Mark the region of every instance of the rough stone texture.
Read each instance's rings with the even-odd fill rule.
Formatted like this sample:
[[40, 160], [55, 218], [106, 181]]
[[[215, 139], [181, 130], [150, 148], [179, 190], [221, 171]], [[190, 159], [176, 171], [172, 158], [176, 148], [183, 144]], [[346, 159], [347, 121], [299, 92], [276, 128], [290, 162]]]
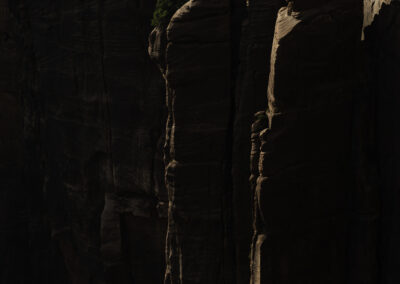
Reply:
[[253, 236], [251, 248], [251, 269], [252, 277], [250, 278], [250, 282], [254, 282], [253, 278], [254, 280], [255, 269], [260, 269], [259, 260], [260, 255], [255, 254], [256, 250], [255, 246], [258, 235], [263, 232], [258, 230], [262, 229], [261, 219], [259, 215], [260, 211], [257, 205], [256, 192], [257, 180], [259, 176], [259, 171], [258, 167], [260, 155], [261, 142], [260, 137], [260, 132], [265, 130], [267, 128], [268, 124], [267, 116], [265, 111], [259, 111], [254, 116], [254, 121], [251, 128], [251, 142], [250, 165], [250, 170], [251, 174], [249, 179], [252, 199], [253, 203]]
[[[20, 226], [4, 237], [15, 239], [16, 246], [5, 252], [5, 261], [14, 270], [6, 271], [1, 283], [133, 283], [161, 283], [164, 272], [164, 249], [166, 222], [166, 194], [163, 179], [162, 146], [164, 134], [164, 101], [162, 77], [147, 55], [147, 39], [155, 1], [40, 1], [23, 0], [10, 2], [16, 29], [18, 57], [11, 51], [0, 58], [11, 67], [20, 67], [17, 81], [13, 80], [15, 69], [0, 73], [10, 78], [1, 78], [2, 94], [1, 100], [6, 102], [4, 115], [15, 117], [14, 124], [9, 126], [10, 139], [4, 153], [15, 153], [13, 160], [6, 156], [4, 166], [10, 171], [8, 187], [1, 188], [11, 207], [16, 202], [15, 208], [5, 210], [15, 222], [7, 221], [9, 226]], [[21, 121], [21, 106], [24, 118], [23, 131], [16, 132]], [[22, 152], [18, 147], [23, 147], [23, 166], [19, 165]], [[14, 191], [18, 180], [23, 183]], [[15, 93], [21, 93], [21, 104]]]
[[400, 264], [400, 248], [399, 244], [400, 230], [399, 217], [400, 219], [399, 202], [400, 175], [399, 168], [399, 137], [400, 130], [398, 122], [400, 119], [398, 110], [400, 85], [399, 86], [400, 70], [399, 66], [400, 60], [400, 3], [396, 1], [378, 1], [374, 4], [367, 0], [364, 7], [371, 12], [375, 6], [381, 7], [379, 13], [375, 10], [373, 20], [368, 22], [369, 26], [365, 30], [365, 40], [368, 76], [367, 85], [372, 98], [371, 103], [375, 116], [376, 163], [378, 168], [379, 186], [381, 205], [381, 216], [379, 226], [380, 284], [393, 284], [400, 282], [400, 272], [398, 268]]
[[[217, 74], [220, 82], [227, 80], [232, 88], [226, 90], [226, 100], [218, 105], [226, 120], [224, 127], [226, 132], [225, 151], [217, 154], [214, 159], [222, 158], [221, 167], [225, 167], [224, 171], [216, 172], [214, 177], [208, 180], [209, 186], [219, 186], [221, 178], [225, 184], [226, 196], [224, 202], [225, 210], [228, 215], [226, 220], [231, 240], [234, 244], [231, 251], [236, 266], [234, 278], [237, 283], [247, 283], [249, 279], [249, 252], [251, 240], [251, 193], [248, 182], [249, 171], [244, 166], [249, 164], [250, 141], [249, 136], [251, 121], [254, 112], [266, 107], [265, 93], [267, 89], [267, 80], [269, 72], [269, 57], [277, 10], [283, 5], [282, 1], [250, 1], [247, 20], [241, 28], [244, 8], [240, 1], [233, 1], [230, 6], [226, 8], [230, 11], [230, 20], [224, 24], [225, 33], [230, 33], [229, 45], [226, 49], [231, 51], [229, 56], [230, 74], [229, 79], [224, 78], [225, 74]], [[183, 75], [187, 69], [191, 68], [186, 61], [184, 66], [177, 65], [174, 61], [164, 64], [164, 55], [161, 51], [166, 44], [162, 27], [157, 27], [150, 37], [150, 47], [149, 52], [164, 73], [167, 67], [167, 97], [170, 114], [167, 125], [166, 151], [165, 156], [167, 166], [171, 161], [170, 153], [172, 147], [170, 141], [174, 140], [173, 128], [174, 120], [173, 116], [177, 111], [173, 109], [175, 86], [168, 79], [168, 72], [175, 72], [179, 67]], [[193, 50], [198, 36], [203, 42], [205, 36], [204, 31], [200, 29], [200, 24], [185, 27], [190, 35], [180, 31], [176, 39], [185, 43], [187, 49], [191, 49], [188, 55], [186, 49], [179, 50], [181, 54], [185, 54], [181, 59], [192, 58]], [[204, 107], [204, 114], [209, 107], [214, 112], [212, 104], [209, 97], [200, 96], [194, 99], [191, 88], [197, 89], [197, 85], [192, 85], [190, 89], [185, 86], [187, 108], [192, 108], [191, 99], [195, 105], [198, 101], [204, 104], [209, 104]], [[203, 21], [210, 17], [214, 21], [216, 12], [198, 13], [194, 12], [187, 12], [186, 18], [193, 18], [193, 22], [199, 19]], [[204, 80], [204, 76], [210, 77], [208, 69], [198, 69], [198, 81]], [[173, 19], [168, 30], [173, 32], [176, 25], [174, 21], [179, 18], [184, 8], [182, 8]], [[203, 142], [203, 137], [195, 149], [193, 142], [182, 141], [190, 146], [192, 152], [196, 151]], [[216, 42], [214, 31], [206, 35]], [[205, 134], [210, 130], [206, 127], [212, 127], [206, 124], [202, 127]], [[170, 272], [170, 266], [167, 270], [167, 279], [172, 274], [181, 272]], [[213, 56], [217, 56], [219, 49], [215, 52], [211, 48], [206, 52], [214, 52]], [[214, 83], [218, 89], [219, 83], [209, 82], [211, 89]], [[174, 50], [174, 41], [167, 50]], [[203, 118], [200, 115], [197, 119], [200, 125]], [[190, 121], [185, 127], [193, 127]], [[233, 215], [229, 216], [229, 210], [233, 210]], [[187, 121], [183, 118], [181, 124]], [[192, 78], [193, 74], [186, 76]], [[209, 9], [213, 6], [209, 3]]]
[[364, 14], [363, 29], [364, 29], [368, 27], [373, 23], [374, 19], [379, 13], [383, 4], [387, 5], [390, 4], [392, 0], [364, 0]]
[[[272, 43], [277, 12], [279, 8], [283, 6], [284, 1], [276, 0], [253, 0], [248, 2], [247, 15], [243, 17], [242, 32], [238, 35], [240, 42], [240, 50], [233, 55], [232, 64], [234, 65], [232, 69], [233, 74], [232, 78], [235, 88], [233, 119], [233, 133], [232, 176], [235, 250], [237, 267], [236, 271], [237, 283], [249, 283], [249, 260], [252, 231], [252, 197], [248, 180], [250, 174], [247, 166], [249, 162], [250, 142], [249, 136], [253, 116], [255, 112], [266, 108], [267, 104], [266, 96], [270, 66], [269, 66]], [[238, 34], [237, 29], [232, 32]]]
[[222, 283], [389, 284], [400, 283], [399, 208], [398, 115], [400, 28], [400, 1], [378, 0], [356, 0], [289, 0], [289, 8], [280, 9], [285, 1], [275, 0], [227, 1], [192, 0], [178, 11], [168, 26], [157, 26], [150, 35], [150, 45], [147, 51], [147, 37], [155, 1], [77, 0], [70, 1], [4, 0], [0, 2], [0, 233], [0, 283], [10, 284], [37, 283], [99, 283]]
[[353, 119], [353, 94], [357, 87], [357, 58], [362, 22], [362, 3], [358, 1], [295, 1], [291, 16], [286, 7], [279, 10], [271, 58], [271, 69], [268, 90], [268, 128], [260, 133], [261, 142], [258, 180], [256, 189], [258, 213], [260, 220], [256, 220], [258, 235], [254, 242], [252, 283], [346, 283], [350, 269], [347, 260], [347, 248], [349, 205], [352, 189], [354, 185], [351, 156], [353, 141], [352, 133]]
[[164, 26], [158, 26], [154, 28], [150, 34], [149, 38], [149, 42], [148, 51], [150, 57], [159, 68], [163, 76], [165, 76], [166, 68], [165, 56], [166, 50], [167, 41], [166, 34], [166, 27]]
[[234, 283], [234, 269], [232, 260], [231, 195], [228, 181], [230, 177], [230, 167], [228, 160], [231, 156], [229, 128], [231, 117], [231, 62], [230, 1], [210, 1], [200, 0], [189, 2], [179, 9], [172, 19], [167, 29], [166, 74], [168, 93], [169, 125], [167, 125], [166, 180], [169, 196], [169, 220], [167, 240], [167, 267], [165, 283]]

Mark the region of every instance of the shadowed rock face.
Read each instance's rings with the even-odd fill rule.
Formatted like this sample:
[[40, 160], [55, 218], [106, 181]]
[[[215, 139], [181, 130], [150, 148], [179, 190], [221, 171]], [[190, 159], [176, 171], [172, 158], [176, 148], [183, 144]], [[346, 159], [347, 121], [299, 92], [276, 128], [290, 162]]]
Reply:
[[[265, 96], [269, 71], [269, 57], [277, 9], [283, 5], [282, 1], [250, 1], [247, 21], [241, 29], [244, 8], [241, 2], [212, 3], [205, 1], [191, 1], [179, 10], [172, 19], [167, 30], [168, 43], [163, 40], [164, 34], [161, 27], [156, 28], [150, 37], [150, 53], [165, 73], [167, 85], [167, 100], [169, 111], [165, 151], [166, 177], [170, 200], [169, 225], [167, 241], [167, 262], [166, 283], [190, 282], [199, 283], [249, 283], [249, 260], [251, 237], [251, 193], [248, 182], [248, 170], [250, 146], [249, 136], [251, 121], [254, 112], [266, 106]], [[159, 48], [166, 44], [166, 67], [163, 62], [164, 55]], [[188, 207], [188, 203], [198, 205]], [[195, 272], [191, 267], [197, 267]]]
[[[249, 141], [244, 139], [250, 129], [250, 114], [264, 107], [268, 83], [266, 79], [269, 73], [268, 118], [261, 111], [252, 129], [252, 145], [250, 187], [256, 194], [254, 217], [254, 236], [251, 255], [252, 283], [377, 283], [380, 269], [378, 260], [379, 250], [377, 233], [379, 229], [378, 165], [375, 160], [376, 140], [373, 98], [364, 77], [368, 71], [361, 59], [362, 1], [295, 1], [291, 4], [292, 16], [286, 8], [279, 12], [274, 41], [272, 45], [275, 14], [282, 3], [278, 1], [249, 1], [248, 16], [243, 24], [240, 52], [236, 53], [232, 25], [224, 26], [230, 29], [231, 75], [229, 81], [235, 84], [231, 115], [233, 122], [232, 157], [225, 151], [228, 166], [232, 163], [232, 176], [223, 177], [223, 172], [208, 179], [209, 184], [218, 184], [221, 177], [226, 183], [231, 184], [232, 203], [225, 208], [233, 208], [232, 219], [234, 238], [231, 242], [234, 250], [236, 283], [247, 283], [247, 272], [241, 265], [248, 248], [244, 244], [248, 238], [248, 216], [251, 211], [245, 200], [251, 199], [251, 191], [244, 191], [243, 166], [249, 160], [240, 154], [249, 152]], [[183, 145], [174, 146], [175, 132], [188, 127], [191, 132], [204, 117], [199, 117], [194, 123], [185, 119], [183, 106], [191, 108], [190, 100], [196, 101], [195, 108], [204, 100], [211, 101], [207, 96], [192, 98], [197, 88], [192, 84], [194, 76], [184, 70], [196, 71], [197, 77], [208, 72], [207, 68], [201, 69], [202, 63], [190, 64], [192, 59], [200, 56], [197, 52], [198, 37], [203, 41], [204, 30], [197, 20], [218, 15], [197, 13], [193, 8], [201, 2], [193, 1], [180, 10], [170, 24], [168, 30], [174, 32], [175, 20], [179, 24], [176, 38], [168, 39], [167, 66], [160, 65], [167, 75], [167, 95], [170, 116], [167, 124], [166, 163], [168, 167], [166, 178], [170, 195], [167, 282], [178, 283], [189, 281], [201, 283], [206, 280], [197, 274], [210, 268], [199, 265], [195, 272], [186, 260], [198, 253], [188, 252], [202, 242], [211, 247], [203, 231], [196, 231], [196, 238], [191, 236], [189, 224], [205, 207], [193, 209], [175, 205], [194, 198], [210, 202], [221, 197], [199, 190], [192, 196], [186, 193], [197, 185], [185, 180], [189, 175], [194, 181], [197, 170], [189, 162], [197, 159], [195, 149], [200, 149], [196, 142], [181, 140]], [[157, 58], [165, 58], [159, 52], [164, 32], [155, 30], [153, 55]], [[191, 153], [184, 166], [174, 156], [184, 152]], [[268, 63], [272, 46], [271, 74]], [[168, 58], [168, 51], [176, 51], [174, 57]], [[219, 234], [220, 226], [209, 230]], [[265, 21], [262, 29], [258, 30], [261, 19]], [[174, 109], [174, 104], [179, 102], [183, 104]], [[231, 125], [226, 130], [230, 138]], [[208, 38], [213, 38], [214, 34], [210, 32]], [[180, 85], [190, 81], [184, 88]], [[235, 54], [239, 54], [239, 65]], [[182, 45], [182, 49], [177, 48], [178, 43]]]
[[[398, 283], [398, 250], [395, 240], [398, 229], [396, 209], [396, 146], [397, 120], [395, 112], [398, 73], [395, 65], [398, 57], [399, 27], [398, 21], [399, 3], [395, 1], [364, 1], [364, 58], [356, 55], [363, 52], [356, 40], [361, 29], [360, 2], [342, 3], [332, 1], [326, 5], [321, 3], [317, 10], [309, 10], [311, 2], [294, 1], [292, 17], [283, 8], [278, 15], [272, 54], [268, 97], [269, 105], [267, 113], [269, 126], [258, 135], [259, 127], [263, 120], [258, 117], [253, 127], [252, 172], [251, 183], [259, 173], [256, 192], [255, 237], [253, 241], [252, 268], [252, 283]], [[259, 172], [253, 167], [259, 157]]]
[[269, 64], [277, 11], [284, 5], [284, 1], [268, 0], [253, 0], [248, 3], [247, 15], [243, 18], [240, 39], [240, 51], [231, 62], [237, 67], [233, 68], [233, 80], [235, 85], [234, 96], [233, 124], [232, 141], [233, 145], [232, 160], [232, 176], [235, 248], [237, 268], [237, 283], [249, 283], [249, 260], [252, 231], [252, 192], [249, 187], [249, 155], [251, 146], [249, 136], [253, 115], [258, 111], [266, 108], [267, 104], [266, 96], [270, 66]]
[[1, 132], [0, 139], [0, 256], [0, 283], [21, 283], [28, 279], [21, 273], [21, 269], [26, 269], [26, 262], [23, 260], [28, 243], [25, 239], [27, 227], [25, 225], [26, 219], [25, 198], [22, 194], [21, 190], [22, 186], [21, 182], [23, 162], [22, 158], [23, 154], [23, 110], [20, 96], [18, 83], [20, 82], [19, 70], [20, 54], [21, 50], [18, 47], [17, 27], [14, 20], [11, 15], [7, 1], [0, 1], [0, 121], [0, 128]]
[[385, 0], [352, 0], [269, 0], [231, 1], [192, 0], [180, 8], [167, 26], [158, 26], [150, 34], [150, 22], [156, 1], [76, 0], [70, 1], [0, 0], [0, 194], [0, 284], [162, 283], [309, 284], [333, 283], [400, 284], [399, 210], [398, 135], [398, 93], [400, 34], [399, 2]]
[[353, 97], [358, 81], [357, 57], [362, 25], [362, 3], [358, 1], [337, 2], [332, 1], [324, 5], [317, 5], [317, 9], [311, 9], [300, 1], [295, 1], [293, 13], [289, 15], [286, 7], [279, 11], [272, 48], [270, 76], [268, 90], [268, 128], [260, 133], [259, 174], [256, 191], [256, 232], [253, 247], [252, 283], [347, 283], [348, 276], [347, 251], [349, 204], [354, 183], [351, 155], [352, 151]]
[[229, 1], [189, 1], [173, 17], [167, 29], [166, 74], [169, 116], [167, 125], [166, 164], [166, 182], [169, 195], [169, 220], [167, 240], [167, 267], [165, 283], [234, 283], [232, 255], [232, 246], [230, 189], [228, 182], [230, 167], [228, 160], [231, 154], [229, 126], [231, 122], [231, 61], [230, 5]]
[[[11, 204], [16, 202], [19, 207], [5, 210], [11, 215], [20, 214], [16, 218], [22, 225], [5, 237], [15, 238], [23, 253], [11, 251], [5, 260], [12, 267], [16, 258], [27, 258], [18, 262], [22, 275], [32, 283], [140, 283], [161, 283], [164, 272], [164, 245], [166, 222], [165, 204], [166, 194], [163, 179], [162, 146], [164, 134], [164, 109], [163, 80], [157, 69], [147, 56], [147, 40], [155, 1], [38, 1], [23, 0], [11, 2], [12, 18], [16, 26], [17, 48], [1, 55], [7, 66], [20, 67], [18, 77], [14, 76], [15, 70], [8, 68], [2, 79], [2, 102], [5, 101], [8, 119], [15, 118], [9, 130], [11, 144], [5, 151], [15, 153], [13, 157], [2, 159], [14, 183], [23, 175], [22, 185], [10, 183], [3, 191]], [[1, 279], [2, 283], [22, 283], [15, 267]], [[22, 133], [24, 137], [24, 166], [19, 165], [21, 152]], [[19, 99], [16, 94], [21, 94], [24, 120], [23, 132]], [[19, 197], [13, 196], [17, 185]], [[0, 25], [5, 25], [3, 17]]]
[[[365, 40], [368, 78], [367, 82], [370, 93], [375, 121], [375, 135], [376, 147], [375, 158], [379, 180], [378, 186], [380, 195], [381, 207], [381, 214], [379, 230], [380, 283], [388, 284], [400, 282], [400, 273], [398, 269], [400, 262], [400, 247], [397, 241], [399, 237], [400, 228], [399, 221], [400, 216], [399, 207], [399, 188], [400, 183], [399, 174], [399, 136], [400, 130], [398, 122], [400, 118], [397, 110], [399, 105], [399, 85], [400, 71], [399, 67], [400, 51], [400, 3], [396, 1], [380, 1], [386, 4], [374, 3], [381, 6], [379, 13], [375, 13], [375, 18], [365, 30]], [[374, 5], [367, 0], [366, 7], [373, 11]]]

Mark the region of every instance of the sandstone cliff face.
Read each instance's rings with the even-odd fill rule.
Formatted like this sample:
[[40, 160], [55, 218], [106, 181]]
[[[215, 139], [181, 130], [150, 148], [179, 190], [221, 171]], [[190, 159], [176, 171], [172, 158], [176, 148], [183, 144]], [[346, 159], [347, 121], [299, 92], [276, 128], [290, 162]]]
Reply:
[[[225, 128], [232, 143], [226, 143], [225, 148], [233, 147], [233, 153], [225, 152], [232, 176], [220, 174], [207, 180], [218, 185], [220, 177], [231, 187], [232, 198], [227, 210], [233, 209], [232, 219], [227, 222], [235, 236], [227, 247], [233, 250], [235, 278], [236, 283], [247, 283], [248, 273], [242, 264], [248, 249], [245, 245], [248, 233], [250, 206], [243, 201], [251, 199], [251, 191], [255, 192], [254, 217], [254, 234], [251, 257], [252, 283], [378, 283], [381, 268], [378, 258], [381, 253], [378, 234], [380, 227], [379, 167], [376, 162], [377, 128], [375, 114], [374, 96], [365, 80], [370, 68], [365, 65], [371, 53], [362, 58], [363, 1], [295, 1], [279, 12], [276, 27], [275, 16], [282, 3], [278, 1], [248, 1], [248, 14], [243, 24], [239, 53], [233, 36], [234, 24], [230, 25], [231, 76], [229, 80], [234, 86], [231, 114], [233, 125]], [[195, 273], [185, 259], [196, 254], [188, 251], [201, 242], [207, 242], [203, 232], [197, 231], [196, 238], [191, 239], [183, 224], [193, 219], [187, 214], [193, 210], [175, 205], [202, 200], [204, 195], [209, 202], [219, 198], [208, 195], [202, 189], [200, 197], [190, 201], [190, 194], [182, 195], [180, 185], [187, 191], [196, 187], [184, 179], [197, 171], [189, 165], [182, 166], [175, 158], [184, 146], [194, 155], [195, 142], [181, 140], [184, 145], [174, 146], [176, 122], [180, 128], [190, 127], [191, 131], [204, 117], [197, 118], [196, 123], [179, 118], [184, 106], [192, 108], [189, 102], [210, 101], [209, 97], [193, 98], [192, 84], [184, 87], [185, 92], [178, 92], [183, 88], [175, 83], [191, 82], [195, 76], [187, 72], [181, 76], [169, 78], [168, 72], [181, 74], [194, 68], [190, 60], [199, 56], [193, 54], [198, 38], [204, 31], [191, 22], [211, 15], [196, 13], [190, 10], [201, 2], [193, 1], [177, 12], [168, 29], [172, 33], [181, 16], [187, 32], [180, 32], [174, 40], [168, 39], [167, 53], [175, 50], [178, 40], [185, 44], [177, 55], [160, 67], [166, 75], [169, 118], [167, 125], [166, 158], [170, 204], [167, 282], [175, 283], [204, 281], [197, 273], [209, 271], [209, 267], [199, 265]], [[263, 111], [256, 114], [256, 121], [252, 128], [250, 193], [243, 179], [243, 165], [249, 161], [243, 153], [249, 153], [250, 143], [245, 138], [250, 131], [251, 114], [265, 107], [267, 86], [269, 87], [267, 117]], [[372, 9], [367, 1], [364, 6], [364, 28], [372, 24], [373, 15], [377, 14], [383, 2], [373, 3]], [[162, 45], [163, 32], [159, 30], [156, 50]], [[197, 77], [210, 72], [196, 67]], [[260, 18], [265, 21], [262, 31], [257, 29]], [[269, 52], [272, 46], [271, 73], [269, 66]], [[180, 167], [186, 168], [185, 174], [178, 175]], [[201, 216], [201, 207], [192, 215]], [[176, 102], [181, 102], [180, 108], [173, 108]], [[163, 58], [162, 53], [156, 53], [158, 58]], [[272, 41], [274, 27], [275, 31], [274, 45]], [[201, 77], [204, 87], [205, 77]]]
[[257, 182], [255, 207], [257, 208], [256, 233], [253, 246], [252, 283], [346, 283], [351, 275], [347, 260], [350, 210], [349, 205], [354, 184], [351, 160], [353, 139], [352, 135], [353, 119], [353, 96], [358, 87], [357, 68], [362, 19], [362, 1], [332, 1], [325, 3], [295, 1], [291, 14], [286, 7], [279, 11], [272, 48], [270, 76], [268, 90], [268, 128], [260, 132], [259, 176]]
[[24, 252], [27, 247], [27, 243], [24, 239], [26, 234], [26, 229], [24, 221], [26, 220], [26, 212], [24, 209], [24, 198], [21, 198], [21, 190], [22, 186], [21, 182], [23, 162], [22, 160], [23, 150], [23, 110], [18, 85], [20, 80], [18, 64], [20, 61], [20, 50], [18, 46], [17, 28], [14, 20], [11, 15], [7, 1], [0, 1], [0, 12], [1, 16], [0, 25], [0, 126], [1, 133], [0, 144], [0, 253], [0, 283], [13, 283], [14, 280], [20, 283], [28, 278], [20, 274], [20, 269], [25, 267], [24, 256]]
[[[249, 172], [248, 168], [250, 145], [249, 135], [253, 113], [266, 107], [265, 95], [269, 70], [269, 57], [277, 10], [283, 5], [282, 1], [250, 1], [247, 22], [241, 27], [244, 16], [244, 3], [236, 2], [209, 3], [205, 1], [191, 1], [179, 10], [172, 19], [167, 30], [166, 67], [159, 63], [161, 70], [165, 71], [169, 114], [165, 149], [166, 177], [170, 201], [166, 281], [174, 283], [188, 282], [199, 283], [247, 283], [249, 279], [249, 259], [252, 230], [251, 205], [252, 196], [248, 182]], [[157, 60], [163, 61], [163, 55], [159, 51], [163, 41], [162, 28], [156, 28], [150, 38], [151, 42], [150, 54]], [[189, 204], [200, 204], [195, 207], [187, 207]], [[196, 272], [190, 268], [197, 266]]]
[[[163, 81], [157, 69], [147, 56], [147, 37], [155, 1], [10, 1], [17, 29], [19, 57], [10, 52], [3, 57], [12, 66], [20, 66], [18, 81], [13, 80], [13, 69], [3, 81], [12, 83], [4, 88], [9, 116], [18, 117], [17, 98], [12, 92], [20, 92], [23, 101], [24, 129], [17, 134], [24, 134], [24, 169], [5, 164], [14, 174], [9, 178], [18, 181], [17, 173], [23, 177], [15, 202], [21, 202], [19, 216], [25, 235], [16, 235], [23, 254], [11, 253], [5, 261], [12, 266], [13, 257], [26, 258], [20, 265], [20, 272], [26, 279], [21, 282], [15, 268], [7, 283], [88, 283], [160, 283], [164, 273], [164, 244], [166, 223], [165, 208], [166, 194], [163, 179], [162, 151], [164, 111]], [[14, 190], [11, 184], [4, 192], [11, 196]], [[16, 164], [20, 162], [18, 149], [14, 149]], [[21, 122], [15, 118], [15, 131]]]
[[[360, 29], [360, 2], [354, 1], [354, 5], [332, 1], [328, 4], [314, 3], [320, 6], [315, 10], [309, 9], [313, 3], [305, 1], [294, 1], [292, 16], [288, 15], [286, 9], [281, 10], [277, 21], [271, 63], [271, 70], [268, 95], [269, 105], [267, 113], [269, 126], [259, 134], [259, 126], [263, 120], [259, 117], [253, 128], [252, 171], [251, 182], [259, 174], [256, 193], [255, 235], [252, 258], [252, 283], [398, 283], [398, 274], [395, 268], [399, 262], [396, 244], [393, 240], [398, 229], [395, 205], [396, 193], [396, 139], [398, 130], [393, 122], [399, 120], [389, 106], [395, 107], [398, 73], [395, 66], [398, 58], [398, 2], [382, 1], [364, 1], [364, 30], [362, 47], [356, 42]], [[259, 157], [259, 171], [254, 167]], [[343, 42], [352, 43], [344, 47]]]
[[[399, 104], [398, 100], [400, 71], [399, 67], [400, 49], [400, 3], [396, 1], [383, 1], [374, 4], [381, 6], [379, 13], [375, 13], [375, 18], [365, 30], [365, 39], [368, 79], [367, 83], [370, 91], [371, 102], [374, 112], [375, 124], [375, 141], [376, 145], [375, 160], [377, 165], [378, 185], [381, 203], [381, 214], [379, 222], [379, 246], [380, 278], [378, 283], [396, 283], [400, 281], [400, 274], [398, 268], [400, 261], [400, 248], [397, 241], [399, 234], [399, 211], [398, 207], [399, 199], [399, 160], [398, 156], [399, 146], [399, 117], [397, 109]], [[373, 4], [366, 2], [366, 8]]]
[[250, 143], [249, 134], [254, 113], [266, 108], [267, 102], [266, 97], [270, 64], [269, 66], [273, 36], [278, 9], [284, 5], [284, 1], [268, 0], [254, 0], [248, 2], [247, 14], [242, 16], [242, 30], [240, 34], [240, 50], [232, 61], [235, 67], [233, 70], [234, 92], [233, 126], [232, 139], [233, 146], [232, 159], [232, 173], [233, 209], [235, 244], [237, 283], [247, 283], [249, 279], [249, 264], [250, 246], [252, 234], [252, 191], [249, 187], [249, 161]]
[[0, 128], [0, 191], [0, 283], [211, 283], [289, 283], [353, 283], [390, 284], [400, 282], [398, 188], [398, 92], [400, 36], [399, 2], [386, 0], [297, 0], [288, 2], [279, 0], [228, 1], [192, 0], [178, 10], [167, 26], [157, 26], [150, 35], [150, 47], [147, 41], [155, 1], [79, 1], [0, 1]]
[[230, 5], [229, 1], [190, 1], [179, 10], [172, 19], [167, 30], [168, 45], [166, 51], [166, 77], [168, 92], [169, 125], [167, 126], [166, 181], [169, 197], [167, 248], [167, 267], [165, 283], [233, 283], [232, 241], [231, 218], [232, 214], [231, 199], [231, 188], [227, 182], [230, 175], [230, 167], [228, 163], [231, 153], [229, 126], [231, 122], [231, 63]]

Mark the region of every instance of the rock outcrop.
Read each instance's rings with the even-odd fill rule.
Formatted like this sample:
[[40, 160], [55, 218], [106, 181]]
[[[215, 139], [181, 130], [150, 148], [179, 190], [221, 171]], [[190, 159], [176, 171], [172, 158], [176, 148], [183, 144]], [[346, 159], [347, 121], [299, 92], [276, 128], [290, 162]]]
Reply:
[[169, 113], [167, 129], [166, 154], [166, 181], [169, 197], [167, 248], [167, 267], [165, 283], [234, 283], [234, 267], [232, 251], [233, 237], [230, 226], [232, 221], [231, 193], [229, 160], [232, 152], [230, 134], [232, 98], [231, 87], [231, 62], [230, 1], [190, 1], [177, 11], [167, 29], [166, 74]]
[[[234, 66], [232, 80], [235, 85], [234, 98], [232, 143], [233, 148], [232, 157], [232, 176], [234, 225], [237, 283], [249, 283], [249, 264], [250, 246], [252, 234], [252, 195], [249, 185], [249, 154], [251, 146], [249, 136], [253, 115], [258, 111], [266, 108], [267, 104], [266, 94], [270, 67], [269, 63], [277, 13], [279, 9], [286, 3], [280, 0], [253, 0], [248, 2], [247, 15], [242, 16], [242, 29], [240, 35], [240, 49], [231, 61]], [[236, 29], [231, 32], [238, 33]]]
[[350, 271], [347, 260], [347, 238], [349, 233], [348, 222], [350, 211], [349, 204], [354, 184], [352, 169], [353, 96], [358, 87], [358, 60], [362, 22], [362, 1], [294, 1], [291, 14], [286, 7], [279, 11], [271, 57], [271, 69], [268, 90], [268, 128], [260, 133], [261, 144], [255, 206], [257, 210], [256, 233], [253, 246], [252, 283], [346, 283]]
[[[182, 281], [187, 278], [178, 267], [184, 268], [190, 264], [183, 255], [197, 255], [191, 250], [181, 247], [179, 238], [184, 237], [190, 246], [202, 242], [204, 246], [215, 246], [209, 238], [201, 237], [204, 233], [218, 235], [222, 234], [225, 242], [219, 256], [234, 259], [227, 266], [233, 275], [216, 277], [222, 272], [214, 272], [214, 280], [206, 281], [230, 281], [234, 283], [247, 283], [249, 279], [249, 259], [252, 230], [251, 193], [248, 182], [249, 172], [248, 168], [250, 147], [249, 134], [253, 113], [266, 107], [265, 96], [269, 71], [269, 58], [277, 10], [283, 5], [283, 1], [265, 1], [250, 1], [246, 18], [244, 3], [236, 1], [217, 4], [199, 1], [191, 1], [177, 12], [168, 26], [168, 43], [166, 42], [162, 26], [156, 28], [150, 37], [150, 54], [158, 63], [166, 78], [169, 115], [166, 138], [165, 159], [167, 170], [166, 180], [170, 195], [170, 223], [168, 237], [167, 258], [169, 263], [166, 276], [166, 281]], [[180, 232], [180, 218], [176, 212], [183, 215], [189, 214], [188, 208], [177, 209], [176, 203], [188, 204], [192, 202], [202, 202], [214, 204], [211, 210], [217, 210], [220, 226], [211, 227], [209, 232], [197, 232], [196, 238], [186, 237], [185, 231]], [[206, 167], [213, 173], [209, 178], [195, 178], [199, 171], [207, 175]], [[186, 218], [192, 219], [201, 218], [202, 212], [194, 211]], [[175, 146], [176, 133], [185, 138], [179, 138], [179, 147]], [[196, 276], [192, 280], [201, 282], [211, 278], [203, 278]], [[216, 257], [216, 263], [208, 261], [207, 265], [215, 265], [222, 260]], [[167, 45], [165, 63], [162, 48]], [[174, 155], [183, 155], [184, 160], [176, 159]], [[180, 187], [188, 192], [181, 197]], [[201, 267], [197, 273], [206, 274]], [[207, 186], [199, 184], [203, 179]]]

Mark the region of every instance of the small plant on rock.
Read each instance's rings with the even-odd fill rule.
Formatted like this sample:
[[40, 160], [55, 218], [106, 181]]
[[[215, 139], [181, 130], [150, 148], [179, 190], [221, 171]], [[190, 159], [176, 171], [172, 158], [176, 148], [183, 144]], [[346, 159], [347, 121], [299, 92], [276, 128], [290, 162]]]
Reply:
[[162, 25], [167, 25], [174, 14], [177, 10], [185, 4], [189, 0], [158, 0], [156, 6], [153, 16], [152, 23], [153, 26]]

